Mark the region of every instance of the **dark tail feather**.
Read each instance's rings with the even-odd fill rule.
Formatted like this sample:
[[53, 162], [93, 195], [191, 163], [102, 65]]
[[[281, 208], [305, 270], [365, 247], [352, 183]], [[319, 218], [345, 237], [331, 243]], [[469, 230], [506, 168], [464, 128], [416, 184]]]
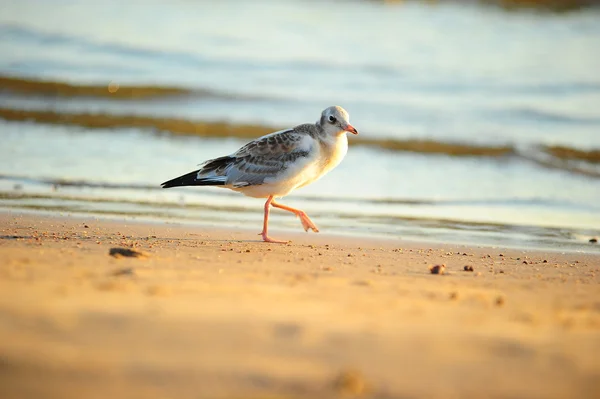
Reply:
[[224, 181], [207, 178], [198, 178], [198, 174], [199, 170], [197, 170], [181, 176], [168, 181], [161, 184], [162, 188], [168, 188], [182, 186], [210, 186], [223, 185], [226, 183]]

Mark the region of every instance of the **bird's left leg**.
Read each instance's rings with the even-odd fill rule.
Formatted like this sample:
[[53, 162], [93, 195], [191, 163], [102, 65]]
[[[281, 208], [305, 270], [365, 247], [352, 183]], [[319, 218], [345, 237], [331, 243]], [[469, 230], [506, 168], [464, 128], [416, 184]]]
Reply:
[[286, 241], [282, 241], [274, 239], [268, 236], [268, 224], [270, 205], [272, 204], [274, 196], [270, 196], [265, 203], [264, 208], [264, 212], [263, 229], [261, 233], [258, 234], [262, 236], [264, 242], [277, 243], [287, 243]]
[[315, 225], [304, 211], [283, 205], [276, 202], [272, 199], [271, 204], [272, 206], [278, 208], [294, 213], [295, 215], [299, 217], [305, 231], [311, 229], [315, 232], [319, 232], [317, 226]]

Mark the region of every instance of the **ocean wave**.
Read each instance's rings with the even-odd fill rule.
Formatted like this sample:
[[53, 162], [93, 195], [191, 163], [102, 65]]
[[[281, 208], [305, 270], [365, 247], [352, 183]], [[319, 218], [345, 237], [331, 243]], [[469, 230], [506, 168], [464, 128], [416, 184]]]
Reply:
[[8, 39], [26, 44], [35, 44], [47, 47], [55, 46], [60, 47], [69, 47], [75, 51], [86, 51], [99, 53], [110, 54], [121, 57], [128, 57], [150, 61], [165, 60], [183, 64], [192, 64], [197, 66], [205, 60], [201, 57], [192, 55], [188, 53], [169, 50], [163, 50], [129, 46], [129, 45], [91, 40], [84, 37], [48, 32], [28, 27], [21, 26], [17, 24], [0, 24], [0, 36]]
[[[108, 82], [104, 85], [87, 85], [45, 80], [30, 79], [6, 76], [0, 76], [0, 93], [5, 92], [18, 95], [48, 97], [90, 97], [123, 100], [137, 100], [193, 96], [196, 97], [218, 99], [233, 99], [240, 98], [243, 96], [204, 89], [189, 89], [177, 87], [144, 85], [120, 85], [116, 82]], [[245, 99], [255, 99], [248, 95]]]
[[62, 47], [66, 47], [74, 51], [82, 51], [115, 56], [122, 60], [126, 59], [188, 67], [197, 70], [204, 68], [224, 68], [233, 73], [266, 68], [271, 70], [320, 71], [337, 72], [342, 68], [347, 72], [370, 72], [375, 74], [394, 75], [402, 72], [402, 68], [395, 66], [367, 64], [338, 63], [329, 61], [320, 61], [303, 59], [272, 61], [256, 61], [249, 59], [243, 59], [207, 58], [199, 54], [162, 48], [153, 48], [137, 47], [120, 43], [97, 41], [64, 34], [53, 33], [13, 24], [0, 24], [0, 37], [28, 45], [36, 45]]
[[546, 121], [555, 124], [566, 124], [570, 125], [574, 124], [593, 125], [600, 125], [600, 118], [596, 117], [587, 117], [568, 115], [550, 111], [532, 108], [524, 108], [519, 108], [497, 111], [498, 114], [505, 114], [510, 116], [533, 121]]
[[[22, 96], [55, 97], [71, 98], [76, 97], [122, 100], [139, 100], [181, 97], [192, 97], [206, 99], [259, 100], [292, 101], [292, 99], [279, 95], [253, 95], [221, 90], [162, 85], [122, 85], [118, 82], [112, 82], [107, 79], [105, 84], [88, 84], [67, 82], [60, 80], [41, 79], [23, 76], [10, 75], [11, 71], [0, 75], [0, 93], [4, 92]], [[550, 95], [574, 93], [585, 94], [600, 92], [600, 84], [593, 82], [564, 82], [530, 85], [524, 84], [509, 84], [497, 85], [484, 81], [463, 82], [431, 81], [424, 82], [407, 80], [403, 85], [403, 90], [407, 92], [426, 93], [485, 93], [522, 95], [541, 94]], [[504, 114], [532, 120], [547, 120], [560, 123], [573, 123], [600, 124], [600, 118], [581, 118], [529, 108], [517, 108], [506, 110], [490, 110], [494, 114]], [[342, 65], [333, 65], [302, 61], [279, 65], [285, 69], [314, 70], [330, 70], [335, 73], [340, 67], [347, 71], [352, 66]], [[405, 75], [405, 71], [397, 70], [389, 66], [367, 65], [356, 65], [356, 70], [376, 74], [392, 74], [398, 76]], [[81, 65], [67, 63], [63, 60], [57, 61], [46, 60], [42, 62], [49, 67], [76, 71]], [[135, 75], [136, 71], [127, 66], [118, 66], [103, 64], [98, 67], [108, 74], [126, 70]], [[15, 65], [20, 74], [32, 68], [26, 64]]]
[[[491, 145], [418, 139], [371, 138], [357, 137], [351, 141], [351, 145], [361, 145], [389, 151], [460, 157], [514, 157], [533, 162], [540, 166], [596, 178], [600, 178], [600, 149], [584, 150], [562, 146], [551, 146], [543, 145], [531, 146], [525, 149], [510, 145]], [[248, 140], [273, 132], [277, 127], [261, 125], [237, 124], [223, 121], [219, 122], [196, 121], [184, 119], [131, 115], [117, 115], [97, 113], [66, 113], [43, 110], [18, 110], [0, 107], [0, 119], [12, 121], [34, 122], [44, 124], [79, 126], [93, 129], [98, 128], [137, 128], [155, 133], [193, 136], [211, 138], [235, 138]]]
[[537, 150], [519, 152], [519, 156], [524, 159], [546, 168], [559, 170], [575, 174], [587, 176], [596, 178], [600, 178], [600, 150], [582, 150], [560, 146], [540, 146]]

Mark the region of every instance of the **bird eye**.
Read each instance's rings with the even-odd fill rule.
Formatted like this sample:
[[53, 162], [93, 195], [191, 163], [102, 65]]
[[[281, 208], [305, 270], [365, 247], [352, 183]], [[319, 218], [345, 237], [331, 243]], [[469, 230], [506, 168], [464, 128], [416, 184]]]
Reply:
[[330, 123], [334, 123], [338, 120], [333, 116], [329, 116], [329, 118], [328, 119]]

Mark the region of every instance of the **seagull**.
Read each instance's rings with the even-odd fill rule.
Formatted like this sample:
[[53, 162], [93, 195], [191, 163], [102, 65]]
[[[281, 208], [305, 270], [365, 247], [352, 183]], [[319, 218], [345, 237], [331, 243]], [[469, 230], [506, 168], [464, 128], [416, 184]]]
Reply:
[[307, 185], [317, 180], [338, 165], [346, 155], [348, 147], [347, 132], [357, 135], [358, 131], [349, 123], [349, 115], [341, 106], [332, 106], [325, 109], [316, 123], [302, 124], [292, 128], [268, 134], [248, 143], [232, 154], [208, 160], [200, 165], [199, 169], [160, 184], [164, 188], [187, 186], [216, 186], [233, 190], [254, 198], [265, 198], [263, 228], [260, 234], [264, 242], [277, 243], [288, 243], [269, 237], [268, 232], [270, 206], [294, 213], [299, 219], [305, 231], [311, 230], [315, 232], [320, 231], [305, 212], [279, 203], [274, 199], [284, 197], [296, 189]]

